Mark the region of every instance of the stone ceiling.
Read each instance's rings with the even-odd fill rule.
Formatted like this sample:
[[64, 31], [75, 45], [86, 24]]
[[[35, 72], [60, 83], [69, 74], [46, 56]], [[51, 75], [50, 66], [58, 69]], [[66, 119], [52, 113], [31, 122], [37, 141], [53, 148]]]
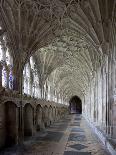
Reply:
[[94, 76], [97, 69], [101, 64], [103, 60], [103, 53], [97, 52], [92, 46], [87, 43], [85, 38], [80, 34], [75, 32], [68, 29], [66, 29], [62, 31], [62, 35], [55, 38], [50, 45], [40, 49], [39, 52], [36, 52], [35, 57], [37, 64], [39, 64], [38, 68], [40, 68], [39, 72], [40, 78], [41, 79], [46, 81], [48, 79], [47, 78], [53, 82], [57, 91], [65, 95], [65, 96], [69, 96], [69, 98], [74, 95], [78, 95], [82, 98], [84, 94], [88, 87], [89, 82]]
[[104, 55], [108, 55], [109, 37], [110, 33], [109, 24], [112, 21], [111, 16], [115, 8], [115, 0], [0, 0], [0, 16], [1, 20], [0, 24], [3, 30], [0, 30], [0, 34], [5, 32], [8, 45], [12, 52], [12, 55], [14, 59], [14, 64], [21, 57], [21, 61], [18, 67], [22, 64], [22, 68], [27, 60], [34, 54], [36, 61], [38, 65], [38, 70], [40, 78], [41, 83], [44, 84], [47, 79], [54, 79], [54, 83], [57, 91], [61, 92], [65, 97], [68, 96], [77, 95], [82, 98], [87, 88], [88, 88], [89, 82], [94, 76], [97, 69], [102, 63], [104, 60]]

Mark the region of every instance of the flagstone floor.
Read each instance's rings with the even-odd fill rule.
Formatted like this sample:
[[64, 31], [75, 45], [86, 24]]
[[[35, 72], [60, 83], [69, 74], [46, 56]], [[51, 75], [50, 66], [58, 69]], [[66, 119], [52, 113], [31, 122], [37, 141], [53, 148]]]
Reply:
[[73, 115], [70, 115], [66, 118], [57, 122], [56, 122], [48, 128], [43, 132], [38, 132], [35, 137], [33, 137], [24, 142], [24, 145], [20, 146], [21, 147], [18, 146], [11, 148], [1, 152], [0, 155], [110, 155], [103, 145], [92, 131], [91, 129], [84, 118], [80, 115], [75, 115], [77, 114]]

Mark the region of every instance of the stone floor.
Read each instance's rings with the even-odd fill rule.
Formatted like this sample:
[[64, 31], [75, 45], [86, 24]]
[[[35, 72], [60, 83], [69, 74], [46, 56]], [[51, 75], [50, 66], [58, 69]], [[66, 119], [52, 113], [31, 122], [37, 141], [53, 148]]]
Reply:
[[71, 115], [66, 118], [60, 121], [55, 123], [48, 128], [47, 127], [46, 131], [40, 133], [40, 132], [34, 137], [31, 138], [24, 142], [24, 145], [19, 147], [19, 146], [14, 147], [1, 152], [0, 155], [109, 155], [109, 154], [105, 149], [101, 142], [99, 140], [93, 133], [91, 129], [84, 118], [80, 115]]

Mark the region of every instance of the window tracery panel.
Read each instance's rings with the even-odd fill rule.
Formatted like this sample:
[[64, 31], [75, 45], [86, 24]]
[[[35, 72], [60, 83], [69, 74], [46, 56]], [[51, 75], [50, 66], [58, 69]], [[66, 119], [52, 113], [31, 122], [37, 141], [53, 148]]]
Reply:
[[23, 72], [23, 93], [32, 96], [30, 97], [40, 98], [41, 95], [40, 94], [39, 82], [39, 78], [37, 72], [37, 71], [33, 57], [32, 58], [31, 56], [29, 61], [25, 66]]
[[7, 89], [12, 89], [13, 87], [13, 60], [10, 52], [7, 46], [6, 45], [6, 37], [4, 36], [0, 38], [0, 63], [2, 67], [2, 78], [1, 76], [2, 80], [2, 87], [9, 88]]
[[29, 61], [25, 66], [23, 72], [23, 93], [32, 96], [30, 97], [38, 98], [42, 98], [46, 100], [52, 101], [58, 103], [63, 104], [63, 98], [61, 94], [57, 92], [57, 90], [55, 88], [55, 83], [54, 85], [52, 77], [51, 79], [48, 78], [45, 82], [45, 83], [42, 88], [40, 88], [39, 77], [37, 68], [37, 64], [35, 62], [33, 56], [32, 58], [31, 56]]
[[6, 88], [7, 86], [7, 75], [5, 66], [3, 66], [2, 73], [2, 86]]
[[13, 74], [12, 67], [10, 67], [9, 78], [9, 88], [12, 89], [13, 89]]

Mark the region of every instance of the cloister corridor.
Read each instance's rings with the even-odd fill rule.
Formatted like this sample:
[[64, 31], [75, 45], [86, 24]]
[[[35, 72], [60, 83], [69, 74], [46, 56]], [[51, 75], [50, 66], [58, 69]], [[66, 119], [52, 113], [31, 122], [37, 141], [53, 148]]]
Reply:
[[116, 155], [116, 0], [0, 0], [0, 155]]
[[6, 150], [5, 152], [1, 152], [0, 155], [47, 155], [110, 155], [110, 154], [103, 144], [100, 141], [92, 130], [87, 122], [82, 115], [78, 114], [73, 114], [75, 115], [69, 115], [66, 117], [57, 122], [56, 122], [45, 130], [46, 131], [39, 132], [34, 136], [24, 141], [24, 144], [19, 147], [17, 147], [17, 146]]

